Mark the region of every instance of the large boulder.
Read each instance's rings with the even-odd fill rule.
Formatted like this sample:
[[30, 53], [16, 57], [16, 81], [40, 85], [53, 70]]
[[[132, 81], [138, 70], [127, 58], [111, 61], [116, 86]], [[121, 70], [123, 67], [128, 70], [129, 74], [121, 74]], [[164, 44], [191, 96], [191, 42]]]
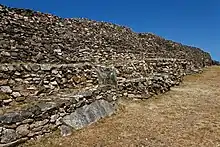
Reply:
[[89, 125], [99, 120], [100, 119], [110, 115], [114, 113], [115, 109], [115, 107], [110, 103], [104, 100], [99, 100], [94, 102], [89, 105], [86, 105], [80, 108], [79, 108], [74, 112], [69, 115], [65, 116], [62, 120], [65, 124], [72, 127], [77, 130]]

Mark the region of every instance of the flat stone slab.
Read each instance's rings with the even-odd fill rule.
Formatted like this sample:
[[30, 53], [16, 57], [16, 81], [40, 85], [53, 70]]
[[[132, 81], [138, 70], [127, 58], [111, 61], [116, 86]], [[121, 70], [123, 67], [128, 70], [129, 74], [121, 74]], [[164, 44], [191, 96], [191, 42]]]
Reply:
[[69, 115], [65, 116], [62, 120], [66, 125], [70, 126], [75, 129], [78, 130], [91, 124], [98, 121], [98, 120], [107, 116], [109, 116], [113, 114], [115, 110], [115, 107], [110, 103], [104, 100], [99, 100], [87, 105], [86, 105], [80, 108], [76, 109], [77, 110]]

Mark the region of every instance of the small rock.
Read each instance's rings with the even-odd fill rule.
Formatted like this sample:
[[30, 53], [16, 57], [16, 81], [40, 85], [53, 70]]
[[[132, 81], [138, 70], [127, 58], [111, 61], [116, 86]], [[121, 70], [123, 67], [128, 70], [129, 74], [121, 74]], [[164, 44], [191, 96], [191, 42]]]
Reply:
[[9, 70], [6, 65], [0, 65], [0, 71], [4, 71], [7, 72]]
[[26, 64], [24, 64], [23, 67], [25, 70], [30, 71], [31, 71], [30, 65]]
[[54, 88], [55, 90], [55, 86], [51, 84], [50, 83], [49, 88], [53, 90]]
[[10, 57], [11, 56], [9, 52], [2, 51], [1, 54], [3, 56]]
[[126, 92], [122, 94], [125, 96], [128, 96], [128, 93]]
[[13, 141], [16, 140], [17, 136], [15, 130], [11, 129], [4, 129], [2, 132], [2, 136], [0, 137], [1, 139], [1, 143], [8, 143]]
[[61, 78], [62, 78], [62, 75], [61, 74], [57, 74], [56, 77]]
[[54, 52], [61, 53], [62, 52], [61, 49], [54, 49]]
[[32, 128], [31, 132], [32, 131], [37, 132], [42, 131], [43, 127], [44, 126], [40, 126], [35, 128]]
[[28, 124], [33, 122], [35, 120], [31, 119], [26, 119], [21, 122], [24, 124]]
[[104, 97], [100, 95], [98, 95], [97, 97], [96, 95], [96, 100], [102, 99]]
[[2, 86], [0, 87], [0, 91], [2, 91], [4, 93], [10, 93], [8, 94], [12, 93], [12, 91], [10, 87], [8, 86]]
[[61, 79], [62, 83], [66, 83], [67, 81], [67, 79], [65, 78], [63, 78]]
[[28, 91], [24, 90], [19, 92], [21, 93], [21, 95], [25, 97], [27, 97], [30, 93]]
[[58, 72], [55, 68], [53, 71], [52, 69], [52, 74], [56, 74], [54, 75], [58, 74]]
[[40, 102], [42, 103], [38, 103], [37, 105], [41, 110], [43, 112], [52, 111], [56, 109], [57, 107], [56, 103], [52, 102]]
[[30, 77], [28, 78], [26, 78], [25, 81], [32, 81], [34, 79]]
[[49, 84], [49, 81], [46, 80], [42, 82], [45, 84]]
[[46, 120], [38, 121], [30, 125], [31, 130], [33, 128], [37, 128], [44, 125], [48, 123], [50, 121], [48, 119], [44, 119]]
[[117, 96], [114, 95], [112, 99], [113, 101], [117, 100]]
[[5, 124], [4, 127], [4, 128], [9, 129], [14, 129], [18, 126], [15, 124], [7, 124], [9, 125]]
[[2, 103], [6, 104], [10, 103], [14, 100], [10, 99], [7, 99], [2, 101], [4, 102]]
[[59, 117], [59, 115], [55, 114], [56, 115], [52, 115], [50, 121], [52, 123], [56, 122], [56, 121]]
[[11, 52], [11, 56], [16, 57], [18, 57], [18, 53], [16, 52]]
[[2, 92], [0, 92], [0, 101], [2, 100], [6, 100], [11, 98], [10, 97], [9, 95]]
[[31, 74], [31, 77], [38, 77], [38, 75], [36, 74]]
[[46, 64], [42, 64], [41, 66], [41, 70], [46, 71], [50, 71], [52, 69], [52, 65]]
[[29, 125], [27, 124], [23, 124], [25, 125], [21, 125], [16, 128], [16, 131], [17, 135], [22, 137], [28, 135], [30, 131], [29, 130]]
[[34, 86], [31, 86], [26, 89], [28, 90], [34, 90], [38, 89]]
[[63, 137], [68, 136], [72, 134], [72, 130], [69, 126], [63, 125], [62, 124], [59, 128], [61, 132], [61, 134]]
[[30, 137], [37, 136], [43, 134], [43, 132], [41, 131], [37, 132], [31, 132], [26, 136]]
[[136, 96], [133, 94], [128, 94], [126, 95], [130, 98], [134, 98]]
[[32, 70], [36, 72], [40, 70], [41, 67], [39, 65], [35, 64], [31, 66]]
[[8, 83], [8, 79], [0, 79], [0, 86], [7, 85]]
[[55, 125], [58, 126], [62, 125], [62, 118], [61, 117], [57, 119]]
[[20, 97], [22, 95], [18, 92], [12, 92], [12, 94], [11, 95], [15, 98]]
[[21, 72], [20, 74], [17, 70], [14, 74], [14, 75], [19, 76], [21, 75]]
[[52, 81], [54, 82], [49, 83], [54, 86], [58, 85], [57, 81]]
[[50, 89], [50, 85], [43, 85], [46, 89]]
[[13, 79], [17, 82], [22, 82], [23, 80], [24, 79], [18, 78]]
[[57, 53], [60, 57], [62, 54], [62, 52], [58, 53]]
[[27, 98], [23, 97], [18, 97], [15, 99], [17, 102], [21, 102], [25, 100]]
[[42, 79], [40, 78], [33, 78], [33, 81], [40, 81]]
[[13, 65], [7, 65], [9, 71], [15, 71], [16, 70]]

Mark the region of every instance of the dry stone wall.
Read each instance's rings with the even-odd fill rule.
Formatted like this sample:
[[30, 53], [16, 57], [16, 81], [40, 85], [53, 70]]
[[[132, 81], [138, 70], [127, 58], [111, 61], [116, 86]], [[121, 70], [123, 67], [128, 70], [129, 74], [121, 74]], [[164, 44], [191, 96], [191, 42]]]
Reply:
[[61, 63], [88, 62], [100, 63], [120, 60], [121, 58], [127, 60], [126, 56], [132, 54], [133, 58], [138, 58], [141, 56], [186, 59], [193, 62], [196, 66], [202, 66], [211, 64], [211, 59], [210, 55], [197, 48], [185, 46], [162, 38], [152, 34], [139, 34], [134, 32], [130, 29], [125, 27], [103, 22], [99, 22], [86, 19], [66, 19], [51, 15], [29, 10], [8, 8], [1, 5], [0, 8], [0, 17], [1, 15], [0, 24], [0, 63], [22, 62], [43, 63]]
[[11, 100], [9, 99], [2, 99], [3, 105], [5, 104], [4, 101], [9, 103], [13, 99], [16, 101], [24, 101], [26, 97], [35, 96], [42, 96], [46, 93], [56, 92], [60, 89], [70, 88], [75, 87], [73, 88], [88, 87], [94, 85], [94, 86], [98, 84], [98, 77], [95, 70], [93, 69], [91, 65], [87, 64], [3, 64], [0, 65], [1, 77], [0, 83], [1, 91], [11, 96]]
[[[70, 135], [73, 129], [70, 126], [77, 130], [90, 124], [102, 118], [113, 114], [116, 108], [115, 103], [116, 98], [114, 98], [115, 94], [114, 90], [102, 87], [103, 88], [94, 88], [86, 90], [82, 90], [78, 92], [66, 94], [68, 93], [61, 93], [50, 98], [44, 99], [39, 100], [32, 104], [26, 105], [21, 108], [10, 110], [5, 110], [4, 114], [0, 115], [0, 146], [14, 146], [29, 139], [33, 139], [52, 132], [58, 128], [61, 130], [61, 134], [64, 136]], [[106, 97], [106, 93], [111, 93], [109, 94]], [[111, 96], [111, 100], [107, 98]]]
[[207, 65], [211, 65], [212, 64], [212, 60], [209, 54], [198, 48], [189, 46], [183, 45], [179, 43], [168, 40], [165, 39], [160, 37], [153, 34], [147, 33], [140, 33], [139, 35], [141, 39], [140, 39], [144, 48], [148, 50], [149, 50], [150, 53], [155, 54], [160, 57], [166, 57], [180, 59], [186, 59], [194, 64], [194, 66], [199, 67], [203, 67]]
[[1, 64], [0, 68], [2, 73], [1, 82], [1, 105], [0, 126], [1, 130], [0, 137], [2, 146], [14, 145], [29, 139], [32, 139], [50, 133], [59, 128], [63, 136], [71, 134], [71, 128], [79, 129], [113, 113], [117, 107], [117, 99], [121, 97], [144, 99], [148, 98], [156, 94], [163, 93], [169, 90], [171, 86], [178, 85], [181, 81], [187, 70], [192, 71], [190, 63], [185, 60], [171, 59], [161, 59], [152, 59], [128, 62], [125, 64], [119, 63], [112, 67], [107, 67], [88, 63], [76, 64]]
[[36, 138], [60, 128], [62, 136], [70, 135], [72, 129], [80, 129], [102, 118], [112, 114], [117, 110], [117, 100], [121, 97], [145, 99], [157, 94], [169, 91], [172, 86], [179, 85], [182, 80], [184, 75], [201, 71], [202, 67], [214, 64], [209, 54], [197, 48], [183, 45], [172, 41], [166, 40], [158, 36], [147, 33], [135, 33], [131, 29], [113, 24], [85, 19], [66, 19], [51, 15], [24, 9], [9, 8], [0, 4], [0, 146], [13, 146], [27, 140]]

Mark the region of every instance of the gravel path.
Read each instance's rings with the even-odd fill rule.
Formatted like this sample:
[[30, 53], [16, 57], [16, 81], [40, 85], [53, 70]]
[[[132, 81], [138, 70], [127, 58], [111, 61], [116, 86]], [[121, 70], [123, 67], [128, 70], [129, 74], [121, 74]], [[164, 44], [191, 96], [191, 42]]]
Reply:
[[220, 67], [209, 67], [201, 74], [187, 76], [181, 86], [175, 87], [169, 92], [144, 101], [138, 100], [121, 100], [122, 107], [117, 114], [111, 117], [104, 119], [99, 122], [79, 131], [68, 137], [62, 138], [56, 135], [51, 136], [48, 138], [41, 139], [27, 144], [28, 146], [45, 147], [76, 147], [107, 147], [105, 146], [114, 147], [137, 147], [141, 146], [158, 147], [181, 147], [179, 146], [187, 147], [191, 146], [200, 147], [204, 146], [207, 147], [220, 147]]

